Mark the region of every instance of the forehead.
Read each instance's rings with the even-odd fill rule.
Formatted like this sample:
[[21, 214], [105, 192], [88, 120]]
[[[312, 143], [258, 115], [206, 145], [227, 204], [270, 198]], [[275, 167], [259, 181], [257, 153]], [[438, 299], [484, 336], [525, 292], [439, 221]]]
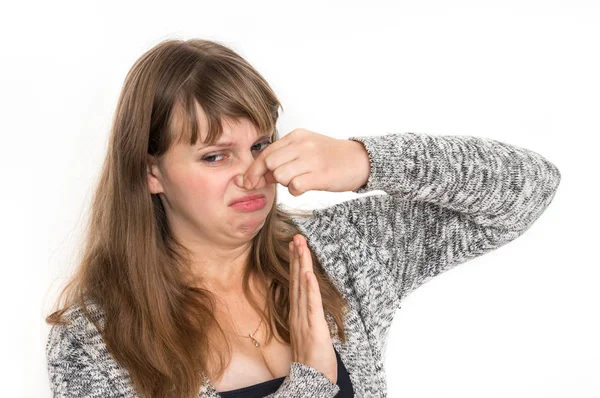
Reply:
[[[219, 146], [234, 145], [238, 142], [242, 142], [254, 140], [260, 136], [270, 137], [270, 134], [261, 134], [255, 125], [247, 118], [242, 118], [236, 119], [228, 117], [222, 117], [220, 123], [222, 130], [220, 135], [217, 130], [214, 144], [210, 145], [208, 142], [210, 127], [209, 119], [207, 115], [200, 105], [195, 103], [195, 115], [190, 115], [185, 112], [182, 106], [175, 106], [172, 122], [172, 130], [175, 140], [174, 145], [191, 146], [197, 148], [201, 148], [214, 145]], [[192, 118], [195, 116], [196, 123], [196, 140], [191, 142], [193, 137], [192, 132], [193, 128]], [[213, 130], [217, 126], [212, 126]]]
[[[223, 131], [216, 144], [220, 145], [234, 145], [238, 142], [251, 141], [256, 139], [260, 135], [258, 129], [246, 117], [239, 120], [235, 120], [227, 118], [222, 118], [222, 125]], [[207, 146], [206, 142], [207, 130], [201, 130], [201, 142], [197, 142], [195, 146]]]

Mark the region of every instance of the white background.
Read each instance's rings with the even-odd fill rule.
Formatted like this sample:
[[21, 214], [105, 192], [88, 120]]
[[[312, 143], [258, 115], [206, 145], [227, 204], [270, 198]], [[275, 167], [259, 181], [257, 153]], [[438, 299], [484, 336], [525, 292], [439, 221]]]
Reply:
[[[85, 219], [92, 187], [105, 153], [111, 119], [125, 75], [136, 59], [162, 39], [196, 37], [219, 41], [243, 55], [271, 84], [285, 108], [277, 128], [282, 136], [299, 127], [339, 138], [412, 131], [439, 134], [463, 134], [487, 137], [537, 151], [560, 169], [563, 179], [552, 204], [525, 234], [509, 244], [440, 275], [410, 295], [397, 314], [389, 334], [386, 365], [389, 397], [600, 397], [600, 262], [598, 258], [598, 174], [600, 119], [600, 9], [596, 1], [416, 1], [254, 2], [117, 1], [29, 2], [3, 5], [0, 15], [0, 75], [2, 210], [2, 305], [1, 350], [2, 397], [50, 397], [44, 350], [48, 328], [43, 319], [74, 266], [75, 242]], [[278, 185], [280, 201], [292, 207], [320, 207], [358, 196], [352, 193], [309, 192], [297, 198]]]

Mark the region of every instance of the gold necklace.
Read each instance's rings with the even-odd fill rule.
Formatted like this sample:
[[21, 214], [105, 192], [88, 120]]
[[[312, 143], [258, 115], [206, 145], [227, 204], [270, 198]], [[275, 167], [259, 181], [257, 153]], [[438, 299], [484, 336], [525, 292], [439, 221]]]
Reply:
[[[247, 338], [251, 339], [252, 342], [256, 348], [260, 347], [260, 343], [255, 339], [253, 335], [257, 332], [259, 328], [263, 321], [261, 317], [261, 320], [259, 324], [254, 332], [249, 333], [249, 335], [247, 336], [240, 335], [236, 333], [233, 334], [235, 334], [239, 337]], [[267, 305], [264, 307], [267, 308]]]
[[244, 336], [237, 334], [239, 337], [248, 338], [250, 338], [256, 348], [260, 346], [260, 344], [253, 336], [258, 330], [258, 329], [262, 323], [262, 318], [261, 321], [255, 331], [251, 333], [249, 333], [249, 336]]

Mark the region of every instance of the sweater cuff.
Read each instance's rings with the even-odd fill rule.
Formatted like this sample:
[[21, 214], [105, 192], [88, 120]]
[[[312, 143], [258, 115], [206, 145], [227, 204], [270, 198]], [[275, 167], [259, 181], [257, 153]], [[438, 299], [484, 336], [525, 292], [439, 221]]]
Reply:
[[367, 153], [369, 157], [370, 167], [370, 174], [366, 183], [361, 187], [357, 189], [352, 191], [352, 192], [360, 194], [376, 189], [374, 186], [373, 181], [375, 177], [374, 175], [376, 171], [375, 169], [376, 167], [375, 160], [374, 156], [372, 152], [374, 149], [372, 146], [371, 139], [372, 137], [360, 137], [355, 136], [347, 138], [349, 140], [359, 142], [364, 146]]

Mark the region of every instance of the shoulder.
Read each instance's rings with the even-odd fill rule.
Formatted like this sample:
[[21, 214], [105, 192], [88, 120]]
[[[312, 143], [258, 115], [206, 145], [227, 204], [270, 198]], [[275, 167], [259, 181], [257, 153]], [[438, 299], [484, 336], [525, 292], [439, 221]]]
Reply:
[[95, 304], [86, 304], [86, 309], [79, 306], [72, 307], [63, 313], [65, 324], [51, 326], [46, 347], [47, 367], [51, 389], [54, 397], [115, 397], [134, 396], [130, 387], [131, 381], [126, 370], [114, 361], [95, 324], [103, 324], [102, 312]]
[[49, 362], [67, 357], [90, 355], [93, 357], [103, 350], [104, 343], [94, 321], [101, 327], [103, 327], [104, 321], [103, 313], [98, 305], [88, 299], [85, 300], [86, 309], [78, 305], [73, 306], [69, 308], [64, 312], [63, 317], [65, 324], [59, 325], [51, 325], [48, 335], [46, 346], [46, 354]]

